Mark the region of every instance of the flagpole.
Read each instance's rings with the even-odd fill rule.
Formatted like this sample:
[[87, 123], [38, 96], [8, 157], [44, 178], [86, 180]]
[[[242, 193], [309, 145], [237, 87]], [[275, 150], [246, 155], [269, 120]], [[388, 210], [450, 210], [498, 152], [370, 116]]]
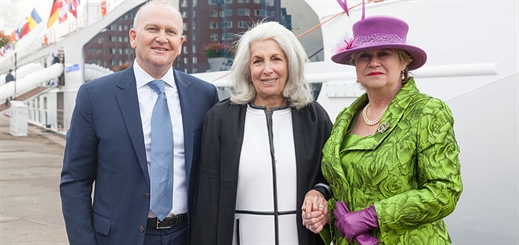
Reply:
[[15, 66], [14, 72], [15, 80], [13, 81], [14, 83], [14, 92], [13, 99], [16, 99], [16, 86], [18, 78], [17, 77], [17, 54], [18, 53], [14, 52], [14, 68]]

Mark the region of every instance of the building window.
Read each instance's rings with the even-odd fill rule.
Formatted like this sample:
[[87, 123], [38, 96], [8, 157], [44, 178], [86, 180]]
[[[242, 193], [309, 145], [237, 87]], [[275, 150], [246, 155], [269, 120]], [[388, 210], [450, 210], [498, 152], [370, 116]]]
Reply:
[[122, 61], [120, 60], [110, 60], [111, 67], [112, 66], [118, 66], [122, 65]]
[[110, 36], [110, 41], [112, 42], [116, 42], [117, 40], [117, 36]]
[[210, 17], [218, 17], [218, 11], [216, 10], [210, 10], [209, 13]]
[[224, 34], [223, 35], [222, 41], [223, 40], [229, 41], [233, 40], [233, 34], [231, 33], [226, 33]]
[[210, 41], [218, 41], [218, 34], [210, 34]]
[[222, 17], [232, 16], [233, 14], [233, 13], [232, 9], [226, 9], [221, 12], [223, 13]]
[[184, 64], [188, 64], [188, 58], [186, 57], [184, 57], [183, 62], [184, 60]]
[[217, 0], [208, 0], [208, 4], [211, 5], [216, 5], [217, 4]]
[[266, 0], [266, 2], [267, 6], [271, 7], [274, 6], [274, 0]]
[[242, 8], [238, 9], [238, 16], [250, 16], [250, 9], [245, 8]]
[[232, 21], [226, 21], [222, 22], [222, 29], [225, 29], [232, 28]]
[[249, 3], [249, 0], [237, 0], [238, 3]]
[[197, 57], [193, 57], [192, 62], [193, 64], [197, 64]]
[[196, 33], [193, 33], [192, 36], [192, 41], [196, 41]]
[[262, 9], [257, 9], [253, 12], [255, 12], [255, 16], [264, 17], [266, 16], [266, 11]]
[[233, 1], [231, 0], [224, 0], [224, 3], [229, 4], [233, 3]]
[[187, 0], [181, 0], [180, 3], [181, 7], [187, 7], [188, 6], [187, 2], [189, 1]]
[[102, 36], [98, 38], [98, 42], [96, 42], [100, 44], [104, 42], [104, 36], [103, 38]]
[[217, 29], [218, 27], [218, 23], [216, 22], [210, 22], [209, 25], [210, 29]]
[[192, 53], [194, 53], [195, 55], [196, 51], [196, 45], [193, 45], [192, 48]]
[[260, 4], [262, 0], [254, 0], [255, 5], [256, 4]]
[[187, 23], [183, 23], [183, 29], [184, 31], [188, 30], [188, 24]]
[[251, 23], [250, 21], [238, 21], [238, 28], [243, 29], [248, 29], [250, 27]]
[[192, 17], [195, 18], [196, 18], [196, 11], [192, 11]]
[[184, 54], [188, 54], [188, 50], [186, 46], [183, 46], [183, 52]]
[[91, 54], [95, 54], [96, 52], [96, 48], [89, 48], [89, 53]]
[[182, 16], [183, 18], [187, 18], [187, 11], [182, 11]]
[[123, 54], [123, 49], [121, 48], [110, 48], [110, 54]]

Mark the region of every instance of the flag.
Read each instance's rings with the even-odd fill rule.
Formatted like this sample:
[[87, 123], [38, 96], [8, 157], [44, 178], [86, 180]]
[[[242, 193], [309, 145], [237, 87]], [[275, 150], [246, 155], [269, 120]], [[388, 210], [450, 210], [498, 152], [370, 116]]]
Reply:
[[51, 10], [47, 26], [47, 28], [50, 28], [58, 18], [61, 6], [61, 0], [54, 0]]
[[18, 38], [20, 39], [24, 37], [22, 36], [24, 36], [30, 31], [29, 26], [29, 22], [25, 22], [25, 24], [20, 28], [19, 28], [17, 32], [18, 32]]
[[35, 28], [37, 24], [39, 24], [42, 20], [34, 8], [33, 9], [31, 13], [31, 16], [28, 18], [29, 28], [31, 30]]
[[18, 32], [18, 38], [20, 39], [33, 29], [42, 21], [40, 17], [37, 13], [35, 9], [33, 7], [33, 9], [30, 16], [26, 18], [26, 22], [25, 23], [22, 27], [18, 29], [17, 34]]
[[67, 20], [67, 14], [69, 10], [69, 1], [71, 0], [61, 0], [61, 7], [59, 11], [59, 23], [61, 23]]
[[104, 16], [106, 15], [107, 9], [106, 0], [103, 0], [101, 3], [101, 15]]
[[18, 33], [15, 31], [13, 31], [11, 35], [9, 37], [9, 43], [13, 43], [17, 40], [18, 36]]
[[78, 0], [70, 0], [69, 8], [69, 12], [73, 14], [72, 15], [76, 18], [77, 18], [77, 7], [80, 3], [80, 1]]

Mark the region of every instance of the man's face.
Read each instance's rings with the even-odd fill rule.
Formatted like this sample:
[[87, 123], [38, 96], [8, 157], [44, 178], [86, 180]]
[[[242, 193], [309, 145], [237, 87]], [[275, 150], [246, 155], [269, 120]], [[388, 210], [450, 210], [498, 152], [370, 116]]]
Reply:
[[182, 46], [184, 39], [182, 35], [182, 22], [177, 12], [170, 5], [152, 5], [144, 7], [141, 11], [139, 18], [136, 24], [130, 31], [130, 37], [131, 47], [135, 49], [138, 64], [148, 73], [153, 74], [157, 71], [167, 70], [172, 66], [175, 59], [181, 52]]

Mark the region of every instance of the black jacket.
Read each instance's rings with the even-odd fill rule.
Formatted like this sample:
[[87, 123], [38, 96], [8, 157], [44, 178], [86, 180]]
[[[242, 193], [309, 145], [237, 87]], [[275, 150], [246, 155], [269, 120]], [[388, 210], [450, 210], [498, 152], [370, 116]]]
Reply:
[[[195, 192], [195, 214], [191, 224], [191, 244], [202, 245], [216, 244], [227, 245], [232, 244], [238, 176], [238, 167], [243, 140], [245, 117], [248, 106], [232, 104], [228, 98], [214, 106], [207, 114], [204, 122], [200, 164], [197, 190]], [[302, 225], [301, 210], [305, 194], [317, 183], [327, 183], [321, 172], [322, 148], [329, 136], [332, 124], [327, 113], [318, 103], [315, 102], [299, 110], [292, 108], [293, 133], [296, 154], [297, 176], [297, 219], [299, 244], [304, 245], [324, 244], [320, 236], [309, 231]]]

